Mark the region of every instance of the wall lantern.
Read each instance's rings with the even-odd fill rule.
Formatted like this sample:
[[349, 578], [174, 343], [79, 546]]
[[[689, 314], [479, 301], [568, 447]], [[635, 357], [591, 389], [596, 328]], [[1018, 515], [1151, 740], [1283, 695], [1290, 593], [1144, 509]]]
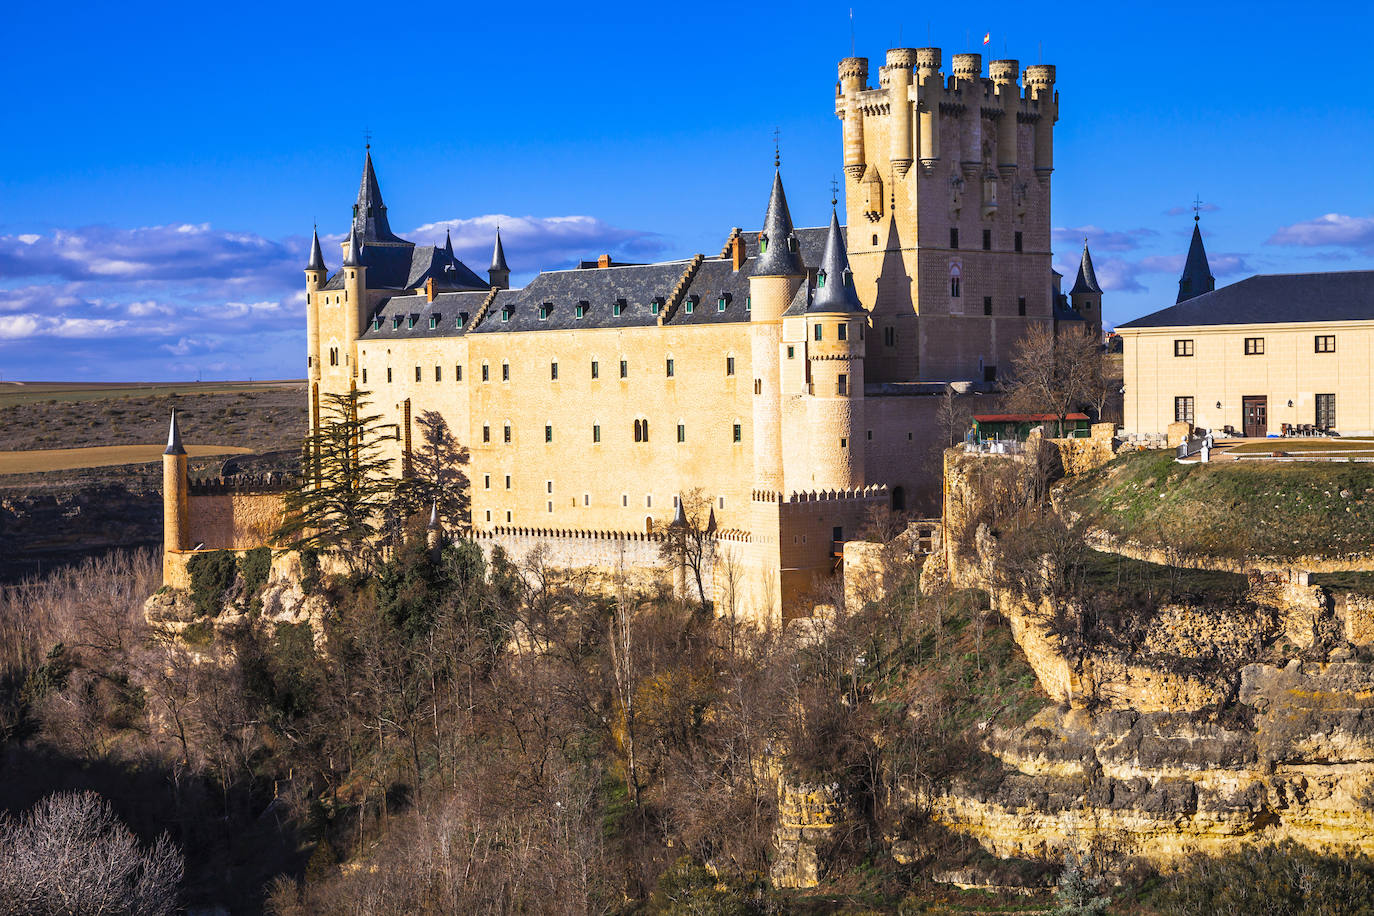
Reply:
[[1216, 409], [1220, 410], [1222, 408], [1222, 404], [1219, 400], [1216, 403]]
[[1287, 402], [1287, 407], [1291, 409], [1294, 405], [1293, 399], [1289, 399]]

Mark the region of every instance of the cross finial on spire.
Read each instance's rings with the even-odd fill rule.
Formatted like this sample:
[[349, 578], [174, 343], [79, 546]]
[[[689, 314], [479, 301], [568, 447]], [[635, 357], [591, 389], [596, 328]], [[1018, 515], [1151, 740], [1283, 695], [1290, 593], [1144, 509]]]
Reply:
[[365, 128], [365, 150], [370, 151], [370, 140], [372, 135], [370, 129], [371, 128]]
[[780, 168], [780, 143], [779, 141], [780, 131], [776, 126], [773, 132], [775, 144], [775, 168]]
[[1195, 222], [1200, 222], [1200, 213], [1203, 203], [1200, 199], [1200, 195], [1195, 195], [1195, 199], [1193, 203], [1194, 217]]
[[838, 200], [838, 182], [833, 174], [830, 183], [832, 208], [837, 206]]

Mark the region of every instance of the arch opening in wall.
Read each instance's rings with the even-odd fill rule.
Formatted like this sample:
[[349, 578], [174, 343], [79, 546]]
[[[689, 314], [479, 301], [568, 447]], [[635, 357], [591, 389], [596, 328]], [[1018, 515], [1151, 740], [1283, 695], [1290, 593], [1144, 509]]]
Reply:
[[904, 512], [906, 509], [906, 500], [904, 488], [900, 486], [897, 486], [892, 489], [891, 496], [891, 507], [893, 512]]
[[653, 521], [652, 516], [645, 516], [645, 534], [653, 534]]

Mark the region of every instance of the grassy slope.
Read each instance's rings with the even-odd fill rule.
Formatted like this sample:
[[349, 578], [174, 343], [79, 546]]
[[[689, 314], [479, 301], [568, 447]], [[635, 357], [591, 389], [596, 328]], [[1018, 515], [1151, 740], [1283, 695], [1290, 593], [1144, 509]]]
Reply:
[[1228, 557], [1263, 556], [1337, 556], [1371, 551], [1374, 541], [1374, 465], [1309, 462], [1176, 464], [1171, 451], [1127, 454], [1093, 472], [1066, 481], [1061, 492], [1064, 505], [1111, 533], [1145, 543]]

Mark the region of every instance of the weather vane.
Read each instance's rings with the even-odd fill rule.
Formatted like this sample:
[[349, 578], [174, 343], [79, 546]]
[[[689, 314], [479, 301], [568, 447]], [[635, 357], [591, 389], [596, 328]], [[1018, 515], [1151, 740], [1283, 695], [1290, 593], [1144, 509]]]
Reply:
[[1200, 213], [1203, 203], [1200, 199], [1200, 195], [1195, 195], [1195, 199], [1193, 203], [1194, 217], [1196, 223], [1200, 220]]
[[773, 129], [773, 168], [782, 168], [782, 146], [778, 141], [778, 130], [775, 126]]
[[830, 187], [832, 195], [832, 207], [837, 206], [838, 200], [838, 184], [835, 176], [833, 174], [830, 183]]
[[371, 133], [370, 128], [365, 128], [365, 149], [370, 151], [370, 145]]

